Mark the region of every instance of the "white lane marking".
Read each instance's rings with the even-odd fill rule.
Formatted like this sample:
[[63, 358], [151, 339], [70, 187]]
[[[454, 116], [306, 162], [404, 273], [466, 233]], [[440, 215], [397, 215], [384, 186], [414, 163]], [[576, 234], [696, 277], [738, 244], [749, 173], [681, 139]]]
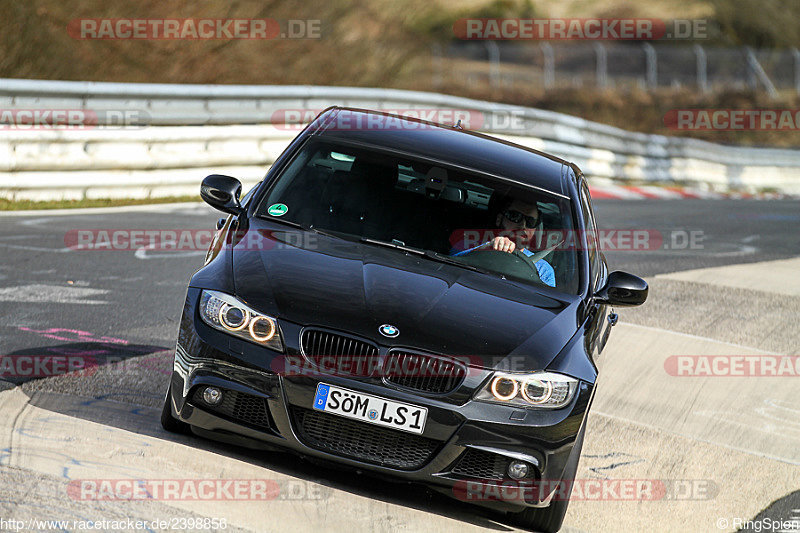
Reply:
[[[21, 217], [41, 215], [46, 215], [47, 217], [62, 216], [91, 215], [113, 213], [144, 211], [169, 212], [173, 212], [177, 210], [188, 210], [192, 212], [210, 212], [214, 209], [201, 202], [184, 202], [180, 203], [153, 204], [110, 207], [82, 208], [68, 209], [13, 211], [8, 211], [0, 212], [0, 217]], [[23, 224], [28, 221], [22, 221]]]
[[725, 252], [711, 252], [707, 249], [689, 250], [667, 249], [658, 249], [645, 251], [646, 253], [655, 255], [660, 254], [675, 256], [691, 256], [714, 257], [737, 257], [741, 256], [752, 255], [758, 252], [760, 248], [744, 244], [731, 244], [738, 249]]
[[790, 427], [786, 427], [786, 422], [775, 423], [756, 418], [748, 419], [743, 422], [743, 413], [739, 411], [697, 411], [690, 414], [706, 418], [715, 423], [725, 423], [742, 428], [746, 430], [753, 430], [773, 436], [779, 435], [783, 439], [789, 438], [796, 441], [800, 439], [800, 429]]
[[51, 219], [51, 217], [39, 217], [41, 218], [36, 218], [25, 220], [19, 222], [20, 225], [29, 226], [37, 226], [48, 223]]
[[0, 240], [18, 240], [35, 239], [44, 237], [44, 234], [34, 234], [30, 235], [14, 235], [0, 236]]
[[99, 281], [113, 281], [125, 283], [130, 283], [144, 280], [144, 277], [138, 276], [140, 277], [125, 277], [125, 278], [118, 276], [105, 276], [96, 279]]
[[739, 249], [728, 252], [713, 252], [706, 254], [714, 257], [731, 257], [747, 255], [751, 255], [756, 253], [760, 250], [757, 247], [744, 244], [738, 245], [733, 245]]
[[73, 251], [72, 249], [66, 247], [64, 248], [54, 248], [31, 246], [21, 245], [17, 245], [5, 243], [0, 243], [0, 246], [8, 248], [25, 250], [32, 251], [37, 251], [55, 253], [67, 253]]
[[198, 250], [192, 251], [178, 252], [152, 253], [148, 254], [147, 251], [154, 249], [151, 247], [143, 247], [136, 250], [135, 255], [136, 258], [142, 260], [162, 258], [176, 258], [196, 256], [205, 256], [207, 252]]
[[[787, 406], [784, 400], [764, 399], [762, 407], [752, 407], [751, 411], [707, 410], [700, 410], [691, 414], [704, 417], [717, 421], [720, 421], [769, 434], [776, 434], [796, 440], [800, 440], [800, 411], [792, 406]], [[792, 432], [794, 435], [787, 434]]]
[[797, 271], [800, 266], [800, 257], [753, 262], [736, 263], [713, 267], [708, 267], [670, 272], [656, 275], [654, 279], [666, 279], [746, 290], [750, 291], [772, 293], [784, 296], [800, 296], [800, 280], [797, 276]]
[[62, 286], [38, 284], [32, 284], [13, 287], [0, 288], [0, 301], [11, 302], [36, 303], [71, 303], [97, 305], [111, 303], [104, 300], [88, 300], [84, 298], [109, 294], [108, 290], [69, 286]]
[[650, 326], [646, 326], [622, 321], [617, 324], [624, 325], [627, 327], [631, 327], [649, 330], [655, 332], [666, 333], [679, 336], [726, 345], [738, 348], [742, 348], [766, 355], [783, 355], [776, 352], [772, 352], [739, 344], [723, 341], [717, 339], [696, 335]]
[[596, 409], [591, 409], [590, 416], [597, 415], [636, 426], [644, 427], [652, 431], [679, 436], [686, 439], [686, 440], [700, 442], [748, 454], [789, 464], [800, 466], [800, 461], [793, 460], [778, 456], [761, 452], [707, 439], [687, 435], [666, 429], [662, 427], [603, 412]]

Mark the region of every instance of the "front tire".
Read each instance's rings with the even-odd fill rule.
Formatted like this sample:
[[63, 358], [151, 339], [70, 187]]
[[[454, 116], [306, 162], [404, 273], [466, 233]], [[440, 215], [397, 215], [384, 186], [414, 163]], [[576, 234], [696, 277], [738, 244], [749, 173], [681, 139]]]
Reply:
[[585, 424], [577, 436], [571, 457], [565, 467], [562, 479], [570, 482], [567, 493], [566, 498], [554, 501], [546, 508], [529, 508], [523, 511], [511, 514], [514, 522], [521, 527], [534, 531], [546, 533], [555, 533], [560, 530], [569, 504], [569, 498], [571, 494], [582, 448], [585, 429]]
[[162, 428], [169, 432], [181, 434], [190, 434], [190, 427], [189, 425], [174, 418], [172, 414], [171, 403], [171, 383], [167, 391], [162, 409], [160, 420]]

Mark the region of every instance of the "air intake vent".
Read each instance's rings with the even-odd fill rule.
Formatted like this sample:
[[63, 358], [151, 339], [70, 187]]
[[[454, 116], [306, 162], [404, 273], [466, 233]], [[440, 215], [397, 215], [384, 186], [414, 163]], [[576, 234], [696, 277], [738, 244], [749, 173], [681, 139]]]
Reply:
[[218, 405], [212, 406], [203, 401], [202, 394], [204, 387], [200, 386], [193, 396], [193, 404], [203, 409], [223, 416], [233, 421], [257, 428], [274, 429], [266, 399], [237, 391], [222, 388], [222, 402]]
[[453, 470], [454, 473], [471, 478], [485, 480], [501, 480], [507, 477], [506, 472], [510, 460], [501, 455], [474, 449], [467, 449]]
[[406, 470], [420, 469], [427, 462], [440, 445], [438, 441], [396, 430], [376, 426], [363, 422], [355, 421], [312, 410], [293, 407], [292, 411], [302, 441], [312, 448], [374, 464]]

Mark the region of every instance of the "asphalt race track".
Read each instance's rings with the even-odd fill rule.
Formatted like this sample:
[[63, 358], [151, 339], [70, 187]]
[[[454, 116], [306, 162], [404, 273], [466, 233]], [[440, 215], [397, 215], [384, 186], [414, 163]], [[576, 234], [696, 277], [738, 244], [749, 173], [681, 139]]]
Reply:
[[[0, 215], [0, 353], [4, 356], [63, 355], [94, 358], [101, 365], [92, 372], [50, 376], [7, 376], [0, 387], [0, 520], [19, 520], [20, 530], [47, 530], [47, 526], [26, 520], [151, 520], [148, 530], [209, 529], [203, 518], [225, 519], [225, 531], [512, 531], [502, 516], [422, 489], [309, 462], [288, 454], [255, 452], [163, 432], [158, 421], [187, 280], [203, 261], [203, 250], [71, 250], [64, 237], [76, 229], [212, 229], [219, 215], [201, 203], [162, 206]], [[622, 311], [602, 361], [599, 389], [590, 416], [578, 478], [604, 481], [656, 480], [664, 490], [657, 497], [633, 499], [610, 492], [599, 498], [574, 496], [565, 521], [565, 531], [733, 531], [753, 517], [800, 523], [800, 414], [797, 394], [800, 377], [673, 376], [669, 357], [680, 355], [798, 355], [800, 344], [800, 231], [800, 202], [793, 200], [607, 200], [594, 202], [600, 225], [610, 230], [647, 230], [651, 249], [605, 251], [611, 267], [646, 277], [651, 288], [648, 302], [640, 308]], [[280, 488], [278, 497], [269, 500], [201, 501], [194, 499], [84, 501], [69, 482], [82, 479], [190, 479], [269, 479]], [[185, 525], [190, 518], [203, 525], [193, 529]], [[53, 529], [77, 530], [70, 524]]]

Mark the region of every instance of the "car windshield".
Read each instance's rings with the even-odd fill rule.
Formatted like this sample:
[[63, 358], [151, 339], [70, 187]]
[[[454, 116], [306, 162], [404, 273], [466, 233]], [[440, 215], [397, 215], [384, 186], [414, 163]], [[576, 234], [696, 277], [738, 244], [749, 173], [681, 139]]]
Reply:
[[307, 144], [273, 183], [257, 212], [259, 216], [292, 223], [369, 245], [391, 247], [407, 253], [414, 252], [431, 260], [447, 263], [573, 294], [578, 290], [578, 264], [575, 242], [569, 242], [574, 233], [574, 214], [570, 201], [560, 196], [486, 176], [365, 148], [315, 141]]

